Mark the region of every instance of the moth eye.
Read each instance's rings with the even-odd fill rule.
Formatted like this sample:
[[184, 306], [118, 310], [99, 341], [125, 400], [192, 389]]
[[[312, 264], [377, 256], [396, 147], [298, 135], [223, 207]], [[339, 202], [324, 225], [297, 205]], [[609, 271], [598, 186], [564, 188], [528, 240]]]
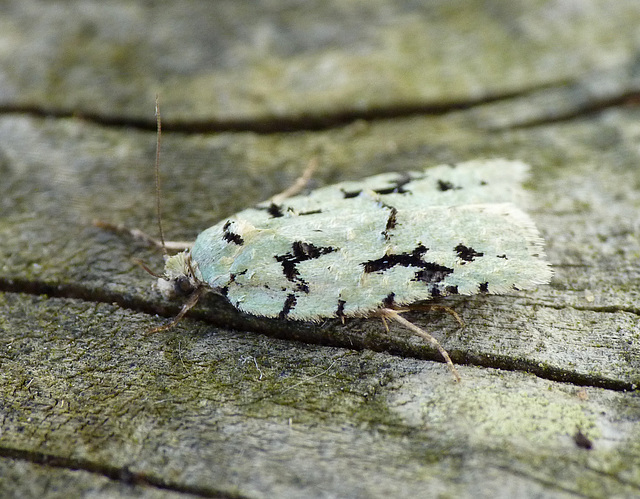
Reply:
[[175, 279], [174, 284], [174, 289], [176, 294], [181, 295], [189, 295], [194, 291], [194, 287], [188, 277], [182, 276]]

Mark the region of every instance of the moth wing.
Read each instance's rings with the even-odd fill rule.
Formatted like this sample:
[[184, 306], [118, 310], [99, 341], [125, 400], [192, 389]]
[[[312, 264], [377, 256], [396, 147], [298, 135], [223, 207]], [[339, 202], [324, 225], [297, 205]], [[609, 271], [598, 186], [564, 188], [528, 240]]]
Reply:
[[419, 207], [397, 209], [371, 198], [363, 206], [348, 205], [350, 210], [340, 213], [334, 211], [294, 216], [252, 220], [241, 218], [248, 210], [203, 232], [194, 245], [192, 256], [204, 280], [214, 287], [223, 290], [232, 304], [241, 310], [254, 315], [310, 320], [341, 315], [366, 315], [383, 306], [402, 305], [449, 294], [502, 293], [514, 288], [525, 289], [550, 280], [551, 272], [543, 254], [542, 242], [533, 223], [526, 214], [511, 204], [489, 204]]

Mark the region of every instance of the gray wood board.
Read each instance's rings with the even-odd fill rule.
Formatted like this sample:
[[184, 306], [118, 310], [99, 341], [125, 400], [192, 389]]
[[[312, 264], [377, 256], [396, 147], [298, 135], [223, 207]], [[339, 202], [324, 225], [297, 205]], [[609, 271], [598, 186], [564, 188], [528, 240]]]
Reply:
[[[180, 15], [164, 4], [6, 2], [0, 32], [17, 50], [2, 53], [3, 107], [0, 134], [0, 495], [21, 496], [179, 497], [435, 497], [624, 497], [640, 493], [639, 471], [638, 334], [640, 180], [635, 45], [640, 8], [633, 2], [537, 2], [416, 6], [408, 2], [328, 5], [260, 2], [254, 12], [239, 2], [187, 3]], [[137, 241], [93, 227], [93, 219], [104, 219], [155, 233], [153, 94], [160, 89], [169, 130], [162, 138], [164, 228], [172, 239], [190, 239], [217, 220], [287, 188], [314, 157], [320, 164], [312, 186], [475, 158], [506, 157], [532, 163], [526, 208], [542, 231], [555, 273], [552, 283], [531, 292], [443, 300], [465, 319], [463, 330], [444, 312], [411, 313], [407, 317], [439, 338], [457, 363], [464, 380], [457, 386], [434, 350], [395, 326], [388, 335], [378, 320], [327, 320], [319, 325], [244, 317], [222, 301], [209, 297], [184, 321], [166, 333], [146, 334], [179, 311], [180, 305], [161, 299], [133, 257], [160, 271], [162, 256]], [[438, 36], [490, 20], [491, 26], [452, 47]], [[290, 133], [255, 133], [267, 120], [274, 130], [298, 123], [300, 130]], [[259, 62], [276, 80], [249, 78]], [[590, 451], [576, 445], [578, 430], [593, 443]], [[366, 91], [373, 67], [381, 74], [370, 94]], [[424, 88], [415, 83], [423, 67], [429, 67]], [[227, 131], [193, 133], [204, 124], [217, 131], [232, 122]], [[419, 26], [441, 43], [426, 45]], [[335, 121], [345, 110], [344, 126], [317, 127]], [[218, 27], [224, 21], [245, 35]], [[508, 36], [519, 41], [501, 51]], [[321, 69], [333, 85], [322, 86]], [[131, 72], [118, 72], [127, 60]]]
[[[343, 117], [393, 115], [412, 109], [444, 109], [527, 92], [580, 79], [585, 71], [622, 66], [634, 58], [638, 42], [637, 26], [638, 8], [636, 0], [557, 0], [516, 0], [512, 1], [458, 0], [425, 2], [377, 0], [279, 1], [225, 0], [221, 1], [189, 0], [180, 3], [82, 0], [47, 2], [7, 0], [2, 3], [0, 38], [5, 49], [0, 51], [0, 102], [9, 108], [20, 107], [56, 113], [76, 113], [118, 123], [149, 121], [149, 105], [158, 91], [162, 94], [168, 123], [253, 127], [309, 126]], [[600, 93], [611, 86], [600, 86]]]

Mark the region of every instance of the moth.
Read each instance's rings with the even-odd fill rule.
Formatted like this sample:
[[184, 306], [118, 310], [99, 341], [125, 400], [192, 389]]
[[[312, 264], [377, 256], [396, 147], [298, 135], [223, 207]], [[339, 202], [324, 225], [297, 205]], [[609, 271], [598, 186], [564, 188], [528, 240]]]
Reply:
[[158, 278], [158, 288], [166, 297], [189, 296], [173, 324], [182, 318], [204, 292], [213, 292], [225, 297], [236, 309], [248, 314], [287, 320], [316, 321], [329, 318], [370, 317], [394, 320], [426, 339], [440, 352], [457, 380], [459, 375], [447, 352], [434, 337], [400, 315], [417, 304], [438, 297], [484, 293], [500, 294], [514, 290], [525, 290], [549, 282], [552, 272], [543, 252], [543, 241], [530, 217], [515, 205], [523, 196], [521, 184], [530, 169], [524, 162], [501, 159], [491, 159], [436, 166], [419, 171], [380, 174], [357, 181], [346, 181], [307, 193], [290, 196], [286, 193], [226, 218], [201, 233], [190, 247], [166, 259], [164, 273]]

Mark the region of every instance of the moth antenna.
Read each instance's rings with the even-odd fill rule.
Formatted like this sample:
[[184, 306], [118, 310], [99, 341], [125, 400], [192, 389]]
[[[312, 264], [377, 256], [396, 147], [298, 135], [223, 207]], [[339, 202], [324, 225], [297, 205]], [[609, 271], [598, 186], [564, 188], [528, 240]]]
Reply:
[[133, 262], [139, 266], [148, 273], [154, 277], [159, 278], [164, 278], [164, 276], [156, 273], [149, 268], [143, 261], [136, 258], [135, 259], [134, 257]]
[[162, 224], [161, 207], [160, 195], [161, 191], [159, 165], [160, 160], [161, 138], [161, 119], [159, 103], [159, 95], [156, 93], [155, 104], [155, 108], [157, 132], [156, 148], [155, 169], [156, 202], [156, 211], [160, 240], [164, 256], [167, 257], [168, 253], [165, 242]]
[[318, 157], [314, 157], [308, 162], [307, 166], [301, 176], [296, 179], [294, 183], [282, 192], [271, 197], [270, 201], [275, 204], [280, 204], [287, 198], [291, 197], [301, 192], [306, 187], [318, 166]]

